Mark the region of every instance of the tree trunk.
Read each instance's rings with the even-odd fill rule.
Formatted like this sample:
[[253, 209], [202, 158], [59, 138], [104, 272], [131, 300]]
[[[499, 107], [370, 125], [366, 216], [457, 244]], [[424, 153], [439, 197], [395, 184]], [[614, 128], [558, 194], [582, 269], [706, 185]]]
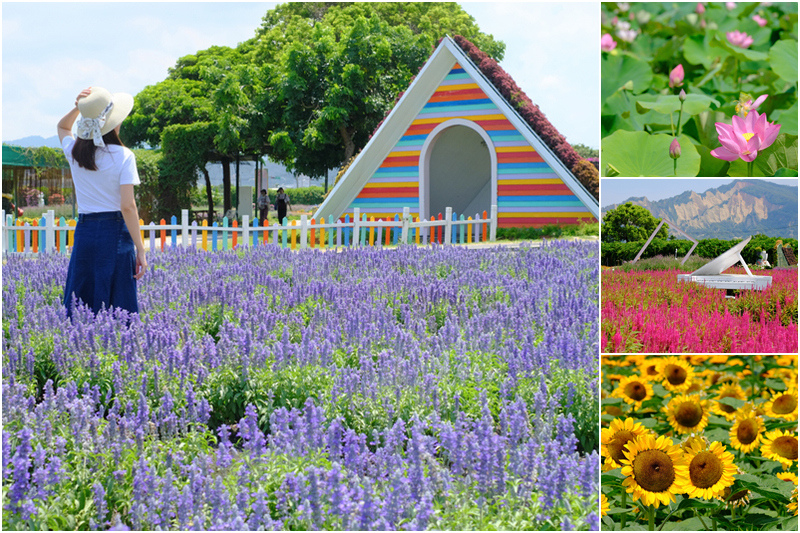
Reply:
[[204, 174], [206, 186], [206, 191], [208, 206], [208, 212], [207, 219], [210, 226], [213, 222], [214, 214], [214, 204], [212, 192], [212, 186], [209, 172], [205, 166], [203, 166], [202, 170]]
[[223, 173], [223, 216], [228, 213], [232, 206], [231, 191], [231, 172], [230, 165], [231, 159], [227, 157], [223, 157], [221, 161]]
[[345, 145], [345, 154], [344, 163], [346, 164], [354, 154], [355, 150], [355, 146], [354, 142], [352, 138], [352, 134], [343, 124], [339, 129], [342, 139]]

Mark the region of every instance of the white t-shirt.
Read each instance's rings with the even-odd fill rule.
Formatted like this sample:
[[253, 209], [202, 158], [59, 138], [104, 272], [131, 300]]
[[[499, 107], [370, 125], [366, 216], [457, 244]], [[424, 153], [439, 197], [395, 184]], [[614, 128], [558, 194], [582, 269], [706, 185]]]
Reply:
[[121, 201], [120, 186], [128, 184], [137, 185], [141, 183], [138, 173], [134, 154], [128, 148], [117, 145], [108, 145], [96, 148], [95, 157], [96, 171], [91, 171], [79, 166], [72, 156], [72, 150], [75, 140], [72, 136], [66, 136], [62, 142], [62, 147], [70, 167], [74, 184], [79, 213], [91, 213], [121, 210]]

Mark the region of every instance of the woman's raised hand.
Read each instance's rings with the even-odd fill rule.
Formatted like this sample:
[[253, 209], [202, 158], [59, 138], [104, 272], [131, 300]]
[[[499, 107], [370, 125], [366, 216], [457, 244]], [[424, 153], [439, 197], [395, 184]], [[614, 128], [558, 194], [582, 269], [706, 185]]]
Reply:
[[88, 87], [80, 92], [80, 94], [76, 97], [75, 106], [77, 107], [79, 98], [80, 99], [89, 96], [91, 93], [91, 87]]

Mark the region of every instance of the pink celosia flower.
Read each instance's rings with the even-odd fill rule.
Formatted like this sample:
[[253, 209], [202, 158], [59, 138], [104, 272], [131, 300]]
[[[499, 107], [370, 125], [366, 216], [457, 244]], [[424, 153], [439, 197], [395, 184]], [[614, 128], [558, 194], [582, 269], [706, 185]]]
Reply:
[[753, 38], [746, 33], [738, 31], [726, 32], [726, 37], [731, 45], [743, 48], [748, 48], [753, 42]]
[[744, 101], [742, 102], [738, 102], [735, 109], [738, 114], [743, 117], [746, 117], [750, 111], [757, 109], [760, 104], [767, 98], [767, 94], [765, 94], [758, 97], [755, 101], [751, 100]]
[[751, 18], [761, 27], [763, 27], [767, 25], [768, 21], [760, 16], [759, 15], [755, 15]]
[[682, 86], [684, 78], [684, 70], [682, 64], [678, 64], [670, 73], [669, 78], [669, 87], [678, 87]]
[[732, 124], [720, 123], [715, 124], [719, 137], [719, 141], [722, 146], [711, 151], [712, 156], [727, 161], [733, 161], [740, 158], [748, 163], [755, 160], [759, 151], [769, 147], [779, 135], [780, 125], [767, 122], [766, 114], [760, 114], [756, 111], [752, 111], [744, 118], [734, 115], [732, 119]]
[[605, 52], [609, 52], [614, 49], [617, 45], [613, 38], [610, 34], [606, 33], [601, 38], [601, 50]]

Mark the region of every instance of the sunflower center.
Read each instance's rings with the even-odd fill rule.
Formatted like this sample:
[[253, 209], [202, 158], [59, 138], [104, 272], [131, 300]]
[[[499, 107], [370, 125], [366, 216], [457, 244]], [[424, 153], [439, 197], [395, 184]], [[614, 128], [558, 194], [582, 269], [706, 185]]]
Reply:
[[777, 414], [788, 414], [794, 412], [797, 408], [798, 403], [797, 396], [790, 394], [784, 394], [774, 400], [772, 410]]
[[636, 381], [627, 384], [624, 389], [625, 394], [630, 398], [636, 401], [642, 401], [646, 396], [646, 387], [640, 382]]
[[624, 451], [628, 442], [634, 440], [635, 436], [631, 431], [625, 430], [621, 430], [614, 434], [614, 435], [607, 447], [612, 458], [619, 464], [625, 459]]
[[675, 412], [675, 419], [682, 427], [695, 427], [700, 423], [703, 417], [703, 408], [697, 404], [690, 402], [684, 402], [678, 406]]
[[791, 436], [781, 436], [773, 441], [772, 449], [780, 456], [794, 461], [798, 459], [798, 438]]
[[646, 367], [646, 374], [649, 376], [656, 376], [658, 373], [657, 369], [655, 364], [652, 364]]
[[689, 472], [691, 481], [694, 486], [700, 488], [708, 488], [713, 486], [722, 476], [723, 470], [723, 466], [719, 458], [712, 452], [708, 451], [704, 451], [697, 454], [692, 460], [689, 467]]
[[633, 462], [634, 480], [644, 489], [651, 492], [662, 492], [668, 490], [672, 485], [675, 479], [675, 474], [673, 462], [667, 453], [661, 450], [646, 450], [637, 454]]
[[[726, 413], [730, 414], [735, 412], [736, 410], [735, 408], [721, 402], [718, 402], [718, 405], [721, 410]], [[722, 398], [735, 398], [735, 395], [731, 394], [724, 394], [719, 397]]]
[[758, 436], [758, 425], [755, 419], [748, 419], [741, 421], [737, 429], [737, 438], [741, 444], [746, 445], [755, 441]]
[[666, 366], [665, 371], [665, 375], [670, 384], [675, 385], [681, 385], [686, 381], [687, 377], [687, 373], [685, 369], [677, 365], [671, 364]]

